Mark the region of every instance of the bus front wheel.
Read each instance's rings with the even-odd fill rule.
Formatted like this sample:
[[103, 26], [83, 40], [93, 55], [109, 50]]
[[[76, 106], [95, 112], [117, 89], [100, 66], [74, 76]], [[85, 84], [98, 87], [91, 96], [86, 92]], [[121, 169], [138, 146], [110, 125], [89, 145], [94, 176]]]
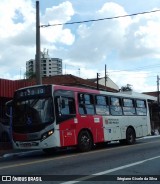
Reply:
[[78, 149], [82, 152], [90, 151], [92, 149], [93, 145], [93, 140], [91, 134], [86, 130], [82, 130], [84, 131], [81, 131], [78, 137]]
[[129, 145], [134, 144], [136, 141], [136, 137], [135, 132], [132, 128], [128, 128], [126, 134], [126, 143]]

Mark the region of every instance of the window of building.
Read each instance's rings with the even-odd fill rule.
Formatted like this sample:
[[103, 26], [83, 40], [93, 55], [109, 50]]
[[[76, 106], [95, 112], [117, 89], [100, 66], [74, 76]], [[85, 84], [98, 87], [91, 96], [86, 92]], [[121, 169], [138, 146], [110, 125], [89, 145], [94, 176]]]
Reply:
[[79, 105], [79, 113], [82, 114], [88, 114], [92, 115], [95, 114], [94, 102], [93, 95], [87, 94], [82, 94], [82, 93], [78, 95]]
[[134, 100], [132, 99], [123, 99], [123, 111], [124, 115], [135, 115], [136, 113], [136, 111], [134, 105]]
[[104, 96], [97, 95], [99, 96], [95, 96], [95, 101], [96, 107], [95, 105], [96, 109], [96, 114], [101, 115], [109, 115], [110, 113], [109, 112], [109, 108], [108, 97]]
[[116, 97], [111, 97], [110, 100], [111, 100], [110, 109], [112, 115], [122, 115], [122, 114], [121, 99]]

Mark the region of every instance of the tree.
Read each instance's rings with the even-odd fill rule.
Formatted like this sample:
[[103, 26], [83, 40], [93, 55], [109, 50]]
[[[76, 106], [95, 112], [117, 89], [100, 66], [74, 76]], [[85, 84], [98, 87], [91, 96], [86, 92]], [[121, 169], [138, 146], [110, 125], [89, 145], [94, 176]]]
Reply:
[[32, 71], [26, 71], [25, 74], [24, 74], [26, 79], [31, 79], [36, 77], [36, 73]]
[[121, 91], [132, 91], [132, 87], [131, 86], [133, 85], [127, 84], [126, 86], [122, 86], [121, 89]]

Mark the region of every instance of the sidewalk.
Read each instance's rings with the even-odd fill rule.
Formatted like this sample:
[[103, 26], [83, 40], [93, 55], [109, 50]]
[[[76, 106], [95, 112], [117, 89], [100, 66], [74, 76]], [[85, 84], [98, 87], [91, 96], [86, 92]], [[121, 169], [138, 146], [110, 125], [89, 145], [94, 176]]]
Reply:
[[0, 158], [1, 158], [5, 155], [13, 155], [11, 154], [16, 155], [20, 153], [29, 152], [31, 152], [32, 150], [32, 152], [36, 150], [30, 149], [13, 149], [12, 144], [10, 143], [6, 143], [4, 144], [0, 143]]

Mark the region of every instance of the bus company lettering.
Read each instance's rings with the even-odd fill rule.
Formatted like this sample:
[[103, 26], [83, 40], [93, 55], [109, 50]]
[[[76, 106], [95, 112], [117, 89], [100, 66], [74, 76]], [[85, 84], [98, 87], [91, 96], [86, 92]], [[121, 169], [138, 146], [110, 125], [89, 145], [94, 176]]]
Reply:
[[72, 132], [67, 132], [67, 136], [72, 136]]
[[105, 124], [119, 124], [119, 119], [106, 119], [105, 122]]

